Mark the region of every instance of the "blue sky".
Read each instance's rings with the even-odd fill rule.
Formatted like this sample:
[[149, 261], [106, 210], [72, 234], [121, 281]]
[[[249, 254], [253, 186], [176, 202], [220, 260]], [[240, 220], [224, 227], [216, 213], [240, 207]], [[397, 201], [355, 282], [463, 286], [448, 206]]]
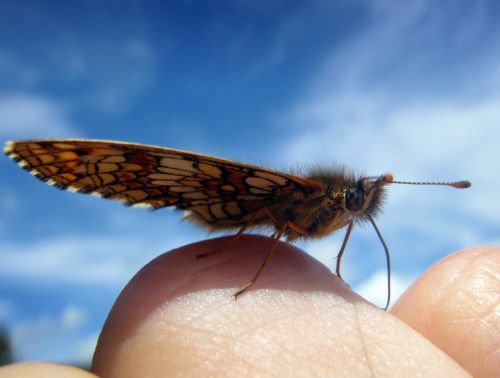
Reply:
[[[433, 263], [454, 250], [476, 245], [500, 243], [500, 203], [495, 198], [500, 179], [495, 170], [500, 160], [500, 3], [493, 1], [420, 0], [404, 2], [395, 0], [234, 2], [184, 0], [175, 2], [81, 1], [0, 1], [0, 142], [12, 139], [81, 137], [123, 140], [186, 149], [280, 169], [326, 165], [343, 165], [371, 175], [392, 171], [397, 179], [420, 180], [470, 179], [474, 186], [467, 191], [430, 187], [394, 186], [378, 224], [392, 252], [395, 292], [399, 292]], [[151, 213], [87, 196], [60, 191], [39, 182], [4, 157], [0, 161], [0, 325], [9, 331], [17, 360], [48, 359], [63, 362], [88, 362], [99, 330], [117, 294], [138, 269], [161, 252], [208, 237], [206, 232], [180, 220], [179, 215], [167, 210]], [[382, 306], [386, 297], [383, 250], [373, 230], [368, 227], [354, 230], [343, 266], [344, 277], [359, 292]], [[320, 241], [300, 245], [331, 268], [342, 240], [342, 232]]]

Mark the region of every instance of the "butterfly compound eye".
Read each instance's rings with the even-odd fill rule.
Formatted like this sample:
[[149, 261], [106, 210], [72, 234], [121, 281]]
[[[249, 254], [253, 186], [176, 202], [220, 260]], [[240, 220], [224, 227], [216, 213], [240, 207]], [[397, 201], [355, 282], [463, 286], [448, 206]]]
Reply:
[[361, 210], [364, 204], [364, 194], [363, 189], [357, 186], [353, 186], [353, 187], [348, 188], [346, 192], [345, 203], [347, 209], [353, 211], [357, 211]]

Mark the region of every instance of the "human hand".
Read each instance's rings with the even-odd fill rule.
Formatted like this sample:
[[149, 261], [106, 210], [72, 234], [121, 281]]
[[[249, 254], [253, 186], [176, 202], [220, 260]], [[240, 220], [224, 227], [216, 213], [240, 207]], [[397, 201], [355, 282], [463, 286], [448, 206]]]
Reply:
[[[159, 257], [144, 267], [131, 281], [117, 299], [102, 332], [94, 357], [93, 368], [97, 375], [124, 377], [186, 375], [248, 375], [398, 376], [407, 375], [442, 376], [467, 376], [457, 363], [476, 376], [491, 376], [500, 370], [497, 348], [500, 342], [498, 302], [500, 261], [498, 249], [473, 249], [450, 256], [428, 271], [396, 304], [389, 314], [363, 300], [344, 285], [323, 265], [289, 244], [281, 243], [270, 264], [254, 286], [237, 300], [231, 295], [254, 274], [269, 246], [269, 238], [245, 235], [240, 241], [220, 254], [196, 261], [196, 255], [228, 243], [226, 238], [209, 240], [184, 247]], [[454, 361], [430, 342], [454, 357]], [[412, 329], [407, 323], [423, 334], [427, 339]]]
[[[288, 244], [282, 242], [264, 273], [250, 290], [236, 300], [232, 296], [256, 271], [269, 247], [270, 239], [256, 236], [244, 236], [239, 242], [216, 256], [196, 260], [196, 255], [226, 245], [228, 238], [214, 239], [183, 247], [169, 254], [162, 255], [145, 267], [124, 290], [110, 314], [101, 336], [94, 359], [93, 370], [104, 376], [138, 376], [148, 372], [152, 376], [167, 375], [275, 375], [286, 376], [323, 375], [334, 376], [398, 375], [449, 376], [466, 374], [457, 364], [429, 341], [433, 341], [474, 374], [493, 373], [500, 362], [488, 358], [487, 346], [492, 353], [500, 343], [499, 327], [500, 313], [492, 311], [498, 303], [499, 250], [472, 250], [454, 255], [432, 269], [387, 313], [368, 303], [345, 286], [324, 266], [303, 252]], [[428, 337], [424, 338], [404, 323], [408, 323]], [[484, 321], [489, 325], [488, 333], [480, 324]], [[488, 308], [491, 316], [485, 319]]]

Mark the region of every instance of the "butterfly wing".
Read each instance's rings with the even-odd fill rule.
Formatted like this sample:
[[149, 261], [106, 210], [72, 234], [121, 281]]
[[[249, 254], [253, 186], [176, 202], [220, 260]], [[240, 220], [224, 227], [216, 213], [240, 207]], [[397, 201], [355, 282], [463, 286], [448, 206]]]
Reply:
[[322, 189], [317, 182], [271, 170], [220, 158], [174, 149], [124, 142], [76, 139], [61, 140], [39, 140], [10, 142], [5, 149], [5, 153], [36, 177], [58, 188], [90, 194], [119, 201], [127, 205], [156, 209], [169, 206], [191, 211], [197, 220], [214, 227], [240, 227], [251, 218], [254, 213], [278, 198], [289, 193], [305, 196]]

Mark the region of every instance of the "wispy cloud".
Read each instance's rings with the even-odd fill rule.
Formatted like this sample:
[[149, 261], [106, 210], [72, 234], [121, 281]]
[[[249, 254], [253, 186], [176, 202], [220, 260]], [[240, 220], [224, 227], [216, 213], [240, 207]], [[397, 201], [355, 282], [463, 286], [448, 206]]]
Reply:
[[73, 137], [77, 137], [81, 135], [79, 131], [70, 121], [68, 115], [68, 110], [61, 103], [44, 96], [21, 93], [4, 93], [0, 95], [0, 139], [41, 138], [57, 137], [62, 138]]
[[[122, 287], [146, 261], [153, 258], [160, 252], [185, 244], [190, 239], [179, 236], [174, 240], [170, 237], [168, 241], [159, 239], [154, 240], [137, 237], [124, 238], [123, 235], [113, 236], [98, 238], [99, 237], [69, 236], [47, 240], [10, 243], [4, 242], [0, 244], [0, 258], [2, 262], [0, 266], [0, 273], [4, 279], [19, 280], [26, 282], [32, 282], [42, 281], [52, 283], [85, 283], [109, 285], [113, 287]], [[116, 240], [120, 240], [118, 249]]]
[[[366, 299], [380, 307], [384, 307], [387, 300], [387, 271], [379, 270], [367, 279], [355, 287], [354, 290]], [[391, 304], [394, 304], [404, 291], [412, 284], [416, 277], [411, 275], [407, 276], [396, 275], [392, 275], [391, 284]]]
[[67, 304], [59, 313], [53, 314], [42, 314], [34, 318], [16, 321], [13, 326], [11, 332], [12, 341], [15, 358], [19, 360], [29, 360], [33, 358], [61, 362], [68, 362], [77, 363], [90, 361], [92, 351], [90, 347], [82, 348], [82, 340], [88, 340], [95, 335], [86, 335], [84, 328], [88, 321], [89, 315], [85, 309], [74, 304]]
[[85, 310], [73, 304], [68, 304], [64, 309], [60, 317], [60, 324], [61, 328], [68, 330], [72, 330], [77, 329], [83, 326], [88, 320], [88, 315]]
[[[399, 107], [393, 107], [389, 104], [379, 104], [373, 107], [377, 110], [359, 109], [363, 119], [350, 122], [338, 120], [346, 117], [346, 113], [356, 114], [360, 101], [352, 100], [352, 108], [348, 111], [332, 106], [330, 112], [321, 116], [321, 126], [301, 131], [282, 152], [292, 159], [307, 161], [334, 161], [341, 162], [370, 174], [382, 174], [388, 167], [401, 179], [441, 180], [469, 178], [476, 183], [473, 189], [476, 194], [469, 199], [470, 211], [496, 219], [500, 209], [500, 205], [487, 200], [491, 185], [500, 185], [500, 178], [492, 173], [488, 162], [499, 161], [500, 155], [496, 145], [500, 137], [500, 93], [483, 101], [475, 103], [422, 103]], [[439, 207], [438, 198], [431, 196], [429, 206]], [[396, 197], [399, 202], [404, 202], [408, 198]], [[310, 117], [315, 118], [315, 112], [309, 112]], [[408, 193], [418, 190], [408, 188]]]
[[80, 338], [77, 341], [77, 345], [75, 350], [74, 361], [78, 361], [85, 365], [89, 363], [92, 359], [97, 343], [99, 335], [99, 333], [93, 333]]
[[136, 99], [140, 98], [153, 82], [158, 73], [158, 63], [155, 50], [148, 40], [136, 37], [122, 40], [115, 45], [105, 45], [106, 52], [97, 49], [92, 45], [85, 46], [85, 58], [90, 70], [97, 76], [86, 91], [84, 103], [105, 112], [118, 113], [126, 110]]
[[[383, 229], [390, 230], [392, 244], [411, 248], [411, 235], [425, 235], [427, 240], [442, 240], [444, 245], [472, 245], [481, 241], [499, 239], [486, 230], [500, 226], [500, 202], [491, 200], [491, 188], [500, 186], [500, 177], [491, 172], [491, 162], [500, 161], [500, 153], [497, 145], [500, 138], [500, 78], [498, 66], [500, 55], [495, 43], [483, 43], [486, 28], [500, 29], [481, 3], [467, 10], [463, 7], [453, 7], [450, 2], [419, 1], [404, 5], [396, 1], [371, 1], [371, 23], [341, 47], [336, 46], [299, 102], [282, 113], [277, 122], [286, 126], [284, 142], [276, 155], [281, 156], [283, 163], [298, 162], [326, 165], [344, 164], [362, 174], [380, 174], [390, 171], [400, 180], [445, 181], [459, 179], [472, 179], [473, 187], [465, 193], [446, 188], [393, 187], [386, 208], [388, 213], [382, 217]], [[313, 255], [323, 256], [322, 248], [312, 245]], [[450, 13], [460, 20], [460, 26], [449, 18]], [[471, 226], [470, 219], [481, 220], [477, 227]], [[474, 54], [464, 55], [464, 49], [473, 50]], [[359, 248], [354, 239], [349, 248]], [[422, 190], [430, 194], [421, 196]]]
[[21, 86], [30, 87], [40, 82], [43, 76], [43, 70], [40, 66], [32, 64], [21, 59], [9, 50], [0, 47], [0, 72], [9, 74], [9, 81], [14, 81]]

